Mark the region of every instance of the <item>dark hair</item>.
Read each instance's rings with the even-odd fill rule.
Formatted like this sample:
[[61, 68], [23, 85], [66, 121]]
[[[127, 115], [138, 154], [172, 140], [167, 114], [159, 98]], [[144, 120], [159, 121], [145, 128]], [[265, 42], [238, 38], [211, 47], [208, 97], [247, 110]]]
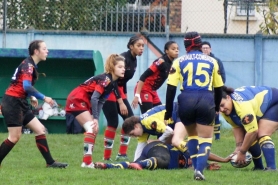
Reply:
[[165, 54], [167, 49], [168, 50], [171, 45], [177, 42], [173, 41], [169, 41], [165, 44], [164, 48], [164, 52]]
[[202, 42], [201, 37], [198, 33], [199, 32], [187, 32], [185, 35], [184, 41], [184, 45], [186, 49], [187, 53], [188, 52], [195, 49], [198, 50], [199, 50]]
[[125, 134], [129, 134], [133, 129], [134, 131], [134, 128], [135, 124], [140, 123], [140, 118], [137, 116], [132, 116], [126, 119], [125, 120], [122, 126], [122, 128]]
[[203, 41], [201, 45], [203, 46], [204, 45], [208, 45], [211, 49], [211, 44], [207, 41]]
[[32, 41], [29, 45], [28, 50], [30, 56], [34, 55], [34, 52], [37, 48], [37, 51], [40, 47], [40, 43], [45, 42], [42, 40], [36, 40]]
[[138, 35], [134, 35], [136, 36], [132, 36], [129, 40], [128, 45], [127, 43], [127, 48], [130, 49], [130, 45], [134, 45], [138, 40], [143, 39]]
[[234, 89], [230, 87], [224, 86], [222, 88], [222, 98], [226, 99], [226, 96], [229, 95], [230, 96], [234, 91]]

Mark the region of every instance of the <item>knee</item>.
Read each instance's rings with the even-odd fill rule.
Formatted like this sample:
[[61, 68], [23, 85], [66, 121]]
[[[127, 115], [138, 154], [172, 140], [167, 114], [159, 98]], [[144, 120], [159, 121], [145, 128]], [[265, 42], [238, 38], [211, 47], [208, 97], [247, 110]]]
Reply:
[[11, 133], [8, 138], [11, 142], [15, 144], [19, 141], [21, 136], [21, 131], [20, 133], [14, 134], [11, 135]]
[[47, 130], [45, 126], [41, 124], [42, 125], [38, 126], [35, 130], [34, 128], [33, 131], [36, 135], [42, 135], [47, 133]]
[[84, 128], [86, 132], [91, 133], [98, 134], [99, 129], [97, 124], [96, 124], [92, 121], [88, 121], [83, 125], [83, 129]]

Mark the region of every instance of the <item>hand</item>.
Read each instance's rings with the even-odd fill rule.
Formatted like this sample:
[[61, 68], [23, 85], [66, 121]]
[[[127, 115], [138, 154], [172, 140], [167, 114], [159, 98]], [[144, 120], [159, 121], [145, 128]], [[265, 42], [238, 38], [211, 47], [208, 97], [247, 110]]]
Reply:
[[35, 108], [38, 106], [38, 101], [36, 97], [32, 96], [30, 96], [30, 101], [32, 106]]
[[46, 97], [45, 95], [44, 102], [45, 102], [49, 104], [50, 104], [51, 108], [54, 104], [54, 102], [52, 98], [50, 97]]
[[224, 157], [224, 161], [222, 162], [226, 163], [230, 161], [231, 161], [232, 157], [236, 154], [234, 153], [231, 154], [225, 158]]
[[246, 160], [246, 154], [241, 153], [243, 152], [238, 152], [237, 154], [237, 158], [235, 162], [239, 164], [245, 164], [246, 163], [245, 158]]
[[138, 104], [139, 102], [141, 106], [142, 104], [142, 100], [141, 102], [140, 94], [135, 94], [135, 96], [132, 102], [132, 106], [134, 109], [137, 108]]
[[128, 114], [128, 110], [125, 104], [124, 103], [120, 103], [119, 106], [121, 114], [127, 116]]
[[99, 124], [97, 119], [93, 119], [93, 126], [92, 124], [93, 133], [98, 133], [99, 129]]
[[207, 167], [208, 170], [218, 170], [222, 167], [216, 162], [212, 162], [214, 163], [210, 163]]

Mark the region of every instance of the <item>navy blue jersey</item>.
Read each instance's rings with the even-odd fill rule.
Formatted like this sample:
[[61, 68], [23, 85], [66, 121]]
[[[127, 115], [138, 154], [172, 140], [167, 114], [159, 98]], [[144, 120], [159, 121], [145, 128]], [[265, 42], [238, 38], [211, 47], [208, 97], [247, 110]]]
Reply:
[[[170, 160], [168, 165], [168, 169], [187, 168], [191, 166], [192, 166], [192, 164], [190, 156], [187, 149], [185, 152], [182, 152], [178, 150], [178, 149], [169, 144], [165, 144], [159, 141], [155, 141], [146, 145], [143, 150], [139, 159], [142, 160], [152, 157], [156, 157], [155, 153], [151, 156], [148, 154], [150, 150], [154, 147], [162, 147], [167, 148], [170, 154]], [[160, 155], [159, 153], [158, 155]]]

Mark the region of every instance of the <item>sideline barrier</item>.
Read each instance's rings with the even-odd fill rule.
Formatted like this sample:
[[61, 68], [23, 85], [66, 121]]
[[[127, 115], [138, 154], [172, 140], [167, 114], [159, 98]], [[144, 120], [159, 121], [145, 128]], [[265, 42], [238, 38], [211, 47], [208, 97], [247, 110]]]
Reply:
[[[59, 105], [65, 106], [66, 99], [69, 93], [76, 87], [92, 76], [102, 73], [104, 70], [104, 65], [102, 56], [99, 51], [91, 50], [50, 50], [46, 61], [41, 61], [38, 66], [38, 73], [45, 73], [46, 76], [40, 75], [34, 87], [47, 96], [51, 97], [56, 100]], [[28, 49], [8, 49], [4, 48], [0, 50], [0, 58], [1, 62], [0, 75], [0, 102], [10, 82], [10, 80], [15, 71], [16, 67], [28, 56]], [[53, 116], [45, 120], [40, 120], [48, 130], [49, 133], [66, 133], [66, 124], [65, 117]], [[2, 115], [0, 115], [0, 132], [8, 132]], [[101, 113], [99, 123], [104, 123], [104, 115]], [[103, 124], [100, 124], [100, 134], [103, 130]], [[39, 105], [44, 102], [39, 101]]]

